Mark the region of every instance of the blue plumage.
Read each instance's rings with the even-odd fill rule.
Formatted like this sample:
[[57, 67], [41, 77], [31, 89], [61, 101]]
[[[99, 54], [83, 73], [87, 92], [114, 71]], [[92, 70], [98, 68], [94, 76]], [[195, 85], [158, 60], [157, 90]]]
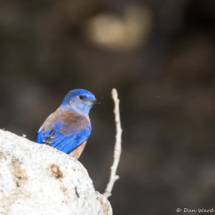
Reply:
[[89, 118], [89, 112], [94, 104], [99, 103], [96, 99], [94, 95], [88, 91], [80, 89], [76, 89], [78, 90], [73, 90], [69, 92], [58, 109], [47, 118], [41, 127], [38, 132], [37, 141], [35, 142], [42, 144], [46, 144], [58, 149], [59, 150], [66, 153], [71, 153], [72, 156], [77, 159], [79, 157], [83, 150], [87, 140], [91, 133], [91, 124]]

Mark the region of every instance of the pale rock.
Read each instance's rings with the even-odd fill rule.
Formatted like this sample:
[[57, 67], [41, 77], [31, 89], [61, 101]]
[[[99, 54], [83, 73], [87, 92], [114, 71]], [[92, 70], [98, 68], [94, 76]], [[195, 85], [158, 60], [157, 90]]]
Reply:
[[6, 131], [0, 130], [0, 214], [9, 215], [95, 215], [112, 215], [112, 209], [107, 199], [95, 191], [92, 180], [90, 178], [87, 171], [80, 162], [72, 158], [66, 154], [46, 145], [41, 145], [30, 141], [25, 138], [16, 135]]

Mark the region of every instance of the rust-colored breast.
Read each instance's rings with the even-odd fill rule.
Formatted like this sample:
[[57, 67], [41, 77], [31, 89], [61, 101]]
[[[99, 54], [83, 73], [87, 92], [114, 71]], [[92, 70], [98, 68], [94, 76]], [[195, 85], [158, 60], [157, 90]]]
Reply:
[[89, 130], [88, 126], [90, 123], [89, 119], [83, 115], [81, 114], [77, 114], [71, 111], [64, 109], [58, 109], [48, 117], [42, 126], [45, 132], [52, 129], [56, 129], [65, 134], [66, 135], [70, 135], [72, 132], [76, 131], [77, 133], [81, 132], [81, 129], [84, 129]]
[[87, 140], [85, 140], [82, 144], [77, 147], [70, 152], [69, 155], [76, 159], [78, 159], [82, 153], [84, 149], [87, 142]]

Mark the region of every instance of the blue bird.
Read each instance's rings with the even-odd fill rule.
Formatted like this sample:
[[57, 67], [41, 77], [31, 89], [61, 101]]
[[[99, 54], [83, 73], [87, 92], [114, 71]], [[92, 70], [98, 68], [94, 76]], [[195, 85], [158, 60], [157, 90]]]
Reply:
[[71, 155], [73, 158], [78, 159], [83, 151], [86, 144], [87, 140], [91, 133], [91, 125], [89, 117], [89, 113], [94, 104], [99, 104], [94, 95], [90, 92], [86, 90], [82, 89], [76, 89], [71, 91], [67, 94], [59, 108], [47, 118], [43, 124], [40, 128], [38, 132], [37, 140], [36, 142], [40, 144], [46, 144], [51, 146], [61, 151]]

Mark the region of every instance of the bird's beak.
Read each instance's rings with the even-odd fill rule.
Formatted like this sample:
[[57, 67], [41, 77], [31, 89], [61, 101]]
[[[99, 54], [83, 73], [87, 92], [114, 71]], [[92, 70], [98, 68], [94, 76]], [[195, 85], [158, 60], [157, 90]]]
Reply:
[[101, 103], [97, 100], [93, 100], [93, 104], [99, 104]]

